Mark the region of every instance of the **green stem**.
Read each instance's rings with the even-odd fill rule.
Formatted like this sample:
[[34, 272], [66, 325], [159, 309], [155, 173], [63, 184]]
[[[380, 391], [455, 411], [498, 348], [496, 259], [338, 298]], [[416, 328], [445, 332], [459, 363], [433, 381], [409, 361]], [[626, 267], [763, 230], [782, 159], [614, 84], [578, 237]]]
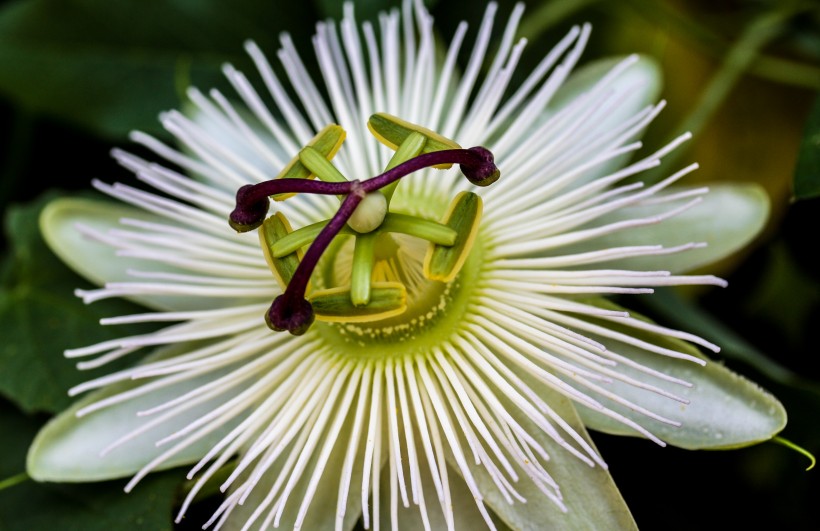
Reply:
[[29, 475], [24, 472], [0, 481], [0, 491], [12, 487], [16, 485], [24, 482], [30, 479]]
[[806, 471], [809, 471], [815, 467], [816, 461], [815, 457], [807, 450], [801, 447], [789, 440], [779, 436], [772, 437], [772, 442], [782, 445], [803, 455], [810, 460], [810, 465], [806, 469]]

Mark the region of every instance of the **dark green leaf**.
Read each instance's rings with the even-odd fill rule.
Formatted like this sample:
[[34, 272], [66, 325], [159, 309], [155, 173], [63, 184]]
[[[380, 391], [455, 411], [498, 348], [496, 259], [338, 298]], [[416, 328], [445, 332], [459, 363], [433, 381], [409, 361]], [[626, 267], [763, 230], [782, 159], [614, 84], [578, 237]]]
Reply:
[[[39, 428], [42, 422], [36, 419], [24, 416], [6, 401], [0, 399], [0, 425], [2, 429], [0, 433], [0, 446], [3, 450], [0, 454], [0, 482], [17, 475], [25, 472], [25, 459], [28, 446]], [[2, 497], [2, 491], [0, 491], [0, 497]]]
[[179, 90], [192, 82], [206, 89], [220, 80], [219, 68], [224, 61], [234, 62], [245, 69], [248, 64], [241, 45], [246, 38], [255, 39], [264, 50], [273, 55], [278, 34], [285, 30], [301, 35], [312, 28], [313, 14], [302, 7], [289, 9], [276, 2], [245, 0], [222, 2], [215, 0], [172, 0], [159, 2], [87, 0], [32, 0], [10, 3], [0, 10], [0, 91], [30, 109], [51, 114], [108, 136], [120, 137], [134, 128], [157, 131], [157, 112], [179, 105]]
[[796, 199], [806, 199], [820, 196], [820, 96], [818, 96], [806, 123], [794, 176], [794, 194]]
[[[113, 529], [158, 530], [171, 530], [172, 510], [179, 478], [177, 472], [149, 476], [128, 496], [122, 490], [122, 482], [111, 482], [82, 485], [45, 484], [27, 480], [0, 491], [0, 529], [4, 531], [56, 530], [65, 531], [107, 531]], [[4, 450], [0, 454], [0, 482], [7, 477], [24, 471], [26, 449], [40, 422], [26, 417], [4, 403], [0, 403], [0, 444]]]
[[[56, 412], [65, 408], [71, 401], [65, 392], [69, 388], [102, 372], [77, 371], [73, 362], [62, 357], [63, 350], [125, 335], [144, 328], [122, 327], [106, 328], [99, 325], [100, 317], [137, 312], [138, 306], [120, 301], [106, 301], [87, 306], [73, 295], [74, 288], [89, 285], [60, 262], [45, 245], [39, 232], [38, 215], [47, 200], [58, 194], [49, 194], [31, 205], [11, 207], [4, 223], [10, 245], [10, 251], [3, 261], [0, 285], [0, 336], [4, 339], [0, 348], [0, 394], [5, 395], [26, 412], [39, 411]], [[106, 373], [113, 370], [109, 367], [101, 370]]]

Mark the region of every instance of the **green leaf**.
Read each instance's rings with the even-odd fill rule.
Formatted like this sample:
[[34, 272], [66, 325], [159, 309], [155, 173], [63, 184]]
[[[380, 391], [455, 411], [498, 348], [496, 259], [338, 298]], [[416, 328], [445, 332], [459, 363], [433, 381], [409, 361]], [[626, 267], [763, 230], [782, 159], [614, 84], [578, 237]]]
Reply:
[[[58, 194], [48, 194], [30, 205], [10, 207], [5, 220], [5, 229], [10, 245], [10, 252], [3, 262], [3, 275], [0, 284], [0, 332], [3, 342], [0, 352], [0, 394], [6, 396], [26, 412], [40, 411], [55, 412], [65, 408], [71, 402], [66, 393], [69, 388], [85, 380], [100, 375], [101, 371], [81, 372], [61, 354], [66, 348], [77, 347], [143, 330], [133, 326], [106, 328], [99, 326], [99, 319], [106, 316], [137, 312], [139, 307], [120, 301], [107, 301], [87, 307], [73, 295], [74, 289], [84, 285], [83, 281], [62, 264], [48, 249], [39, 233], [38, 218], [43, 205]], [[105, 372], [113, 370], [109, 365]]]
[[0, 400], [0, 424], [3, 428], [0, 432], [0, 446], [3, 450], [0, 454], [0, 482], [25, 471], [25, 456], [31, 440], [39, 428], [41, 422], [36, 419], [25, 416], [5, 401]]
[[[126, 495], [122, 490], [122, 484], [117, 482], [82, 485], [41, 484], [30, 480], [9, 487], [0, 492], [0, 528], [4, 531], [21, 531], [55, 529], [70, 531], [101, 531], [113, 529], [127, 529], [159, 531], [172, 529], [171, 518], [178, 478], [174, 473], [149, 477], [132, 494]], [[3, 450], [0, 454], [0, 479], [24, 470], [25, 451], [31, 438], [38, 428], [39, 421], [24, 416], [4, 403], [0, 403], [0, 446]]]
[[[595, 393], [589, 394], [611, 409], [636, 422], [667, 443], [686, 449], [728, 449], [746, 446], [771, 439], [786, 426], [786, 411], [777, 399], [753, 383], [716, 362], [710, 360], [703, 368], [691, 361], [676, 359], [645, 351], [634, 346], [604, 338], [589, 332], [588, 337], [605, 344], [612, 351], [640, 364], [694, 384], [689, 388], [656, 379], [651, 383], [688, 400], [690, 404], [683, 404], [650, 391], [639, 389], [627, 384], [615, 381], [606, 386], [612, 392], [662, 416], [681, 423], [680, 427], [663, 424]], [[611, 321], [606, 323], [607, 328], [662, 347], [705, 359], [695, 347], [680, 340], [638, 330]], [[619, 422], [583, 406], [579, 406], [579, 413], [589, 428], [617, 435], [636, 435], [635, 431]], [[632, 368], [621, 364], [618, 372], [646, 382], [646, 376]], [[593, 304], [612, 309], [624, 309], [607, 301], [597, 300]], [[630, 312], [632, 317], [649, 321], [635, 312]]]
[[820, 95], [815, 101], [806, 123], [794, 175], [794, 194], [796, 199], [808, 199], [820, 196]]
[[241, 0], [227, 3], [216, 0], [177, 0], [160, 2], [87, 0], [31, 0], [6, 3], [0, 14], [0, 91], [27, 108], [53, 115], [107, 136], [121, 137], [134, 128], [157, 132], [159, 128], [156, 120], [157, 112], [179, 104], [178, 88], [193, 83], [209, 87], [221, 80], [220, 67], [223, 62], [239, 62], [243, 68], [249, 64], [242, 50], [242, 41], [249, 38], [257, 40], [262, 48], [273, 54], [278, 32], [307, 33], [312, 26], [313, 15], [309, 9], [284, 9], [278, 3]]

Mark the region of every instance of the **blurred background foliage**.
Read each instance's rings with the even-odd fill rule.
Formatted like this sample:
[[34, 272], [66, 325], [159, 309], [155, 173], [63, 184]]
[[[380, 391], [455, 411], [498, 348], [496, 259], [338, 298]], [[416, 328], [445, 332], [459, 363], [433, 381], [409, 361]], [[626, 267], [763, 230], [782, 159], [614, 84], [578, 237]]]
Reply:
[[[171, 529], [169, 516], [177, 487], [172, 475], [157, 475], [126, 498], [119, 483], [73, 487], [34, 484], [23, 476], [25, 449], [39, 425], [69, 403], [64, 390], [86, 377], [59, 355], [66, 348], [105, 339], [110, 332], [96, 325], [99, 317], [124, 311], [117, 303], [84, 306], [71, 295], [74, 288], [85, 284], [46, 250], [35, 225], [43, 195], [86, 190], [91, 179], [130, 180], [108, 155], [110, 147], [128, 145], [127, 133], [134, 128], [160, 134], [157, 113], [181, 105], [186, 85], [225, 87], [219, 69], [225, 61], [251, 72], [241, 42], [251, 37], [274, 59], [280, 31], [288, 31], [307, 58], [315, 20], [341, 15], [341, 3], [334, 0], [287, 2], [259, 0], [0, 0], [0, 209], [4, 223], [0, 269], [0, 506], [0, 529]], [[693, 330], [722, 345], [721, 361], [765, 386], [782, 400], [791, 417], [783, 436], [820, 454], [820, 354], [814, 334], [820, 326], [820, 259], [817, 251], [820, 209], [820, 3], [796, 0], [551, 0], [529, 2], [519, 33], [531, 41], [518, 71], [524, 75], [573, 23], [592, 21], [594, 32], [584, 60], [639, 51], [662, 63], [669, 106], [644, 137], [650, 150], [686, 129], [696, 137], [674, 155], [678, 162], [696, 160], [702, 167], [689, 182], [750, 181], [764, 186], [772, 200], [772, 217], [757, 243], [717, 267], [732, 287], [715, 291], [662, 292], [648, 299], [643, 310], [663, 322]], [[733, 452], [688, 452], [596, 434], [597, 441], [640, 526], [646, 529], [737, 528], [820, 529], [818, 472], [805, 472], [806, 458], [772, 443]], [[482, 13], [473, 0], [441, 0], [430, 4], [442, 36], [449, 39], [459, 20], [468, 19], [474, 32]], [[360, 20], [396, 4], [390, 0], [362, 0], [355, 7]], [[512, 9], [512, 2], [503, 0], [500, 21]]]

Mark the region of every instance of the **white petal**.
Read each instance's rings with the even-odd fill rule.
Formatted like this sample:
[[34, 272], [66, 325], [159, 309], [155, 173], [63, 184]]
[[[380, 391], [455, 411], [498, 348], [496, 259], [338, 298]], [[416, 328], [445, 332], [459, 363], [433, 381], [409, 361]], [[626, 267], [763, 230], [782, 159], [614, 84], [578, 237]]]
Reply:
[[[484, 503], [510, 528], [531, 530], [540, 529], [637, 529], [636, 525], [625, 503], [607, 470], [599, 466], [592, 467], [581, 461], [559, 446], [513, 405], [507, 401], [508, 410], [521, 425], [549, 454], [551, 459], [543, 466], [560, 487], [567, 511], [563, 512], [539, 490], [531, 479], [523, 472], [519, 474], [519, 481], [512, 485], [528, 502], [509, 504], [497, 490], [483, 467], [473, 467], [472, 471], [481, 490], [485, 495]], [[550, 389], [531, 380], [525, 374], [519, 374], [533, 389], [547, 403], [577, 432], [592, 444], [582, 422], [570, 402]]]
[[[656, 102], [662, 87], [662, 74], [660, 68], [653, 59], [640, 55], [632, 64], [607, 87], [613, 99], [619, 102], [617, 107], [596, 123], [594, 131], [589, 133], [590, 137], [598, 133], [612, 130], [648, 106]], [[609, 58], [591, 62], [576, 70], [570, 75], [566, 82], [557, 92], [549, 108], [550, 115], [564, 107], [592, 87], [624, 58]], [[609, 174], [623, 167], [630, 158], [630, 153], [612, 159], [584, 173], [578, 180], [579, 185], [592, 180]], [[637, 137], [623, 143], [639, 139]]]
[[[117, 240], [120, 236], [108, 234], [111, 230], [141, 231], [120, 223], [124, 219], [152, 223], [175, 228], [168, 220], [141, 210], [111, 202], [76, 198], [61, 198], [49, 203], [43, 211], [40, 218], [41, 231], [49, 247], [68, 265], [76, 272], [95, 284], [144, 282], [144, 276], [153, 274], [191, 275], [192, 271], [162, 261], [139, 258], [120, 252], [109, 243], [101, 241], [101, 237]], [[156, 310], [191, 310], [239, 305], [256, 298], [243, 295], [232, 298], [213, 298], [205, 296], [184, 294], [174, 295], [169, 294], [131, 293], [126, 289], [123, 297]], [[239, 256], [223, 250], [213, 249], [222, 259], [221, 263], [229, 263]], [[265, 285], [260, 283], [259, 300], [264, 300], [269, 294], [265, 292]], [[172, 250], [172, 254], [181, 259], [189, 259], [181, 252]], [[237, 242], [228, 242], [234, 246], [241, 246], [244, 242], [240, 237]], [[263, 266], [261, 253], [257, 261], [261, 271]], [[148, 254], [154, 251], [149, 244], [144, 247]], [[129, 270], [143, 272], [139, 274], [130, 274]], [[158, 249], [167, 253], [167, 249]], [[146, 237], [150, 231], [145, 230]]]
[[[692, 243], [704, 243], [708, 245], [691, 249], [672, 255], [652, 255], [618, 260], [601, 264], [616, 268], [643, 270], [667, 270], [673, 273], [682, 273], [711, 264], [728, 256], [750, 243], [764, 227], [769, 215], [769, 200], [764, 190], [757, 184], [735, 184], [724, 183], [711, 186], [709, 192], [699, 204], [661, 223], [634, 228], [614, 233], [578, 246], [581, 251], [625, 246], [662, 244], [665, 248]], [[666, 203], [625, 208], [602, 219], [595, 224], [601, 224], [662, 214], [670, 208]], [[670, 188], [668, 193], [674, 193], [682, 190]]]
[[123, 281], [129, 278], [126, 272], [128, 268], [145, 268], [146, 264], [145, 260], [118, 258], [113, 247], [85, 236], [78, 229], [78, 223], [103, 234], [113, 228], [119, 227], [119, 220], [124, 217], [156, 222], [161, 222], [160, 218], [144, 211], [116, 203], [103, 201], [74, 198], [61, 198], [49, 203], [40, 215], [40, 229], [47, 243], [54, 253], [58, 255], [62, 261], [83, 277], [98, 285], [113, 281]]
[[[137, 416], [138, 412], [151, 408], [205, 384], [220, 375], [213, 373], [171, 385], [78, 418], [75, 414], [84, 407], [105, 398], [136, 387], [143, 382], [125, 382], [112, 385], [88, 395], [50, 421], [38, 434], [29, 450], [27, 461], [27, 472], [36, 481], [79, 482], [103, 480], [131, 476], [169, 448], [156, 446], [156, 441], [182, 428], [225, 401], [225, 396], [219, 396], [193, 408], [144, 433], [102, 456], [101, 452], [114, 442], [139, 428], [151, 420], [151, 416]], [[230, 423], [191, 445], [156, 468], [164, 469], [195, 462], [236, 423], [242, 420], [240, 415]], [[153, 361], [180, 353], [178, 347], [169, 347], [152, 356]]]
[[[692, 384], [689, 388], [665, 381], [655, 380], [655, 385], [689, 400], [690, 404], [683, 404], [616, 381], [607, 386], [618, 395], [641, 404], [654, 412], [682, 422], [680, 428], [650, 421], [641, 415], [612, 403], [605, 398], [599, 398], [602, 402], [651, 430], [656, 435], [669, 444], [688, 449], [715, 449], [741, 447], [768, 440], [782, 430], [786, 423], [786, 413], [779, 401], [761, 388], [713, 360], [702, 367], [691, 362], [648, 353], [634, 346], [618, 343], [590, 335], [606, 344], [610, 350], [627, 357], [633, 361]], [[608, 327], [654, 344], [704, 358], [695, 348], [679, 340], [647, 333], [610, 323]], [[579, 413], [588, 427], [613, 434], [636, 435], [627, 427], [579, 405]], [[630, 366], [621, 365], [617, 371], [640, 380], [647, 379]], [[633, 317], [641, 318], [631, 311]]]

